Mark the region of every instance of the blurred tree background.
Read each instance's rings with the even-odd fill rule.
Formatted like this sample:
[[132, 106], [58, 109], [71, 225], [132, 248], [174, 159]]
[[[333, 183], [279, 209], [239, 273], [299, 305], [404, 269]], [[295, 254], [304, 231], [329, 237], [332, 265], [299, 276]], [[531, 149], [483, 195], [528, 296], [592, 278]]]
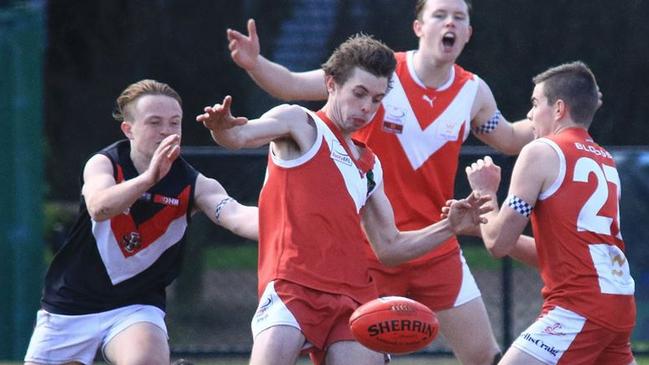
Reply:
[[[154, 78], [171, 84], [183, 97], [185, 114], [184, 145], [212, 145], [209, 135], [194, 119], [204, 105], [213, 104], [229, 94], [234, 97], [234, 114], [256, 116], [277, 102], [257, 89], [244, 71], [236, 67], [229, 57], [225, 32], [228, 27], [244, 31], [247, 18], [255, 17], [261, 38], [262, 54], [295, 70], [317, 68], [336, 45], [353, 33], [363, 31], [374, 35], [396, 50], [413, 49], [417, 44], [411, 27], [415, 0], [191, 0], [52, 0], [46, 2], [47, 28], [44, 95], [46, 136], [49, 148], [46, 162], [49, 199], [74, 200], [78, 198], [80, 169], [91, 153], [121, 137], [117, 123], [110, 117], [115, 98], [129, 83], [145, 78]], [[528, 111], [532, 77], [550, 66], [579, 59], [590, 65], [597, 76], [604, 98], [604, 105], [597, 116], [591, 132], [604, 145], [648, 145], [649, 135], [645, 129], [649, 111], [649, 21], [649, 2], [645, 0], [621, 0], [617, 1], [521, 0], [517, 1], [475, 0], [471, 16], [473, 36], [459, 61], [463, 67], [480, 75], [491, 87], [502, 111], [511, 120], [523, 118]]]

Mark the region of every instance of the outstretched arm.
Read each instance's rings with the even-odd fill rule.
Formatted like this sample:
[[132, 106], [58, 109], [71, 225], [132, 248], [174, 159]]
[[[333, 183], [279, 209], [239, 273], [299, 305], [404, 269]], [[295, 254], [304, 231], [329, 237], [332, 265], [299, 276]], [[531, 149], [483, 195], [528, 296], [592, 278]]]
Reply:
[[219, 144], [229, 149], [248, 148], [255, 148], [272, 142], [274, 152], [281, 158], [285, 158], [290, 155], [298, 156], [305, 152], [314, 144], [317, 132], [313, 121], [304, 109], [295, 105], [280, 105], [263, 114], [260, 118], [248, 121], [245, 117], [232, 117], [230, 110], [232, 98], [227, 95], [222, 104], [205, 107], [203, 114], [197, 116], [196, 120], [209, 129], [214, 140]]
[[274, 97], [287, 101], [294, 100], [325, 100], [327, 96], [324, 73], [321, 69], [304, 72], [292, 72], [285, 67], [271, 61], [260, 55], [260, 46], [254, 19], [249, 19], [247, 25], [248, 35], [229, 28], [226, 32], [232, 59], [237, 65], [247, 71], [250, 76], [258, 86]]
[[377, 258], [386, 265], [397, 265], [422, 256], [469, 226], [485, 222], [481, 216], [488, 208], [482, 206], [490, 197], [481, 197], [473, 193], [465, 199], [454, 201], [450, 208], [449, 217], [430, 226], [414, 231], [399, 231], [396, 227], [392, 208], [381, 185], [372, 195], [362, 212], [362, 220], [364, 228]]
[[84, 168], [83, 174], [84, 182], [82, 192], [89, 214], [93, 220], [98, 221], [109, 219], [127, 210], [140, 196], [164, 177], [169, 171], [173, 163], [180, 154], [180, 136], [172, 135], [165, 138], [154, 152], [148, 168], [143, 173], [136, 177], [117, 184], [113, 176], [113, 168], [111, 162], [106, 156], [98, 154], [89, 159]]
[[253, 206], [246, 206], [239, 203], [228, 195], [226, 191], [218, 181], [199, 174], [197, 178], [195, 192], [195, 200], [197, 208], [201, 210], [207, 217], [215, 223], [225, 228], [242, 237], [253, 240], [258, 240], [258, 208]]

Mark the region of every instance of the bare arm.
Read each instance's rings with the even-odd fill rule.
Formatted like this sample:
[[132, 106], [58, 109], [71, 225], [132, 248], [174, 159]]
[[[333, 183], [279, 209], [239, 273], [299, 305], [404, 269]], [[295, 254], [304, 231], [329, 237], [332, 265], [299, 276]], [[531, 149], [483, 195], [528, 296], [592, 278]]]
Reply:
[[248, 36], [230, 28], [226, 31], [232, 59], [237, 65], [245, 70], [259, 87], [274, 97], [287, 101], [292, 100], [325, 100], [327, 96], [324, 73], [321, 69], [304, 72], [292, 72], [282, 65], [272, 62], [260, 55], [260, 46], [254, 19], [249, 19], [247, 24]]
[[113, 167], [108, 157], [98, 154], [89, 159], [84, 168], [83, 176], [84, 180], [82, 192], [89, 214], [93, 220], [98, 221], [109, 219], [125, 211], [144, 193], [164, 177], [169, 171], [173, 163], [180, 154], [180, 136], [172, 135], [164, 139], [157, 148], [146, 171], [134, 178], [117, 184], [113, 176]]
[[[515, 196], [533, 207], [540, 193], [557, 176], [558, 166], [558, 159], [551, 147], [541, 143], [532, 143], [523, 149], [514, 167], [508, 196]], [[518, 239], [528, 223], [529, 218], [507, 204], [503, 204], [500, 210], [495, 209], [486, 215], [489, 222], [481, 227], [481, 233], [485, 246], [493, 256], [498, 257], [509, 255], [527, 262], [536, 262], [536, 256], [531, 252], [532, 242], [526, 239]], [[465, 169], [471, 186], [482, 194], [489, 194], [494, 196], [498, 186], [500, 177], [500, 170], [487, 156], [484, 160], [480, 160]], [[494, 198], [491, 204], [497, 208], [497, 203]]]
[[510, 251], [509, 256], [517, 260], [518, 261], [533, 267], [539, 268], [538, 259], [538, 255], [536, 250], [536, 246], [534, 238], [526, 235], [520, 235], [513, 249]]
[[[520, 235], [509, 254], [509, 256], [529, 266], [538, 267], [538, 257], [534, 238], [526, 235]], [[482, 238], [480, 224], [476, 224], [468, 229], [457, 233], [463, 235], [467, 235]], [[443, 219], [447, 217], [451, 206], [454, 200], [448, 200], [442, 210], [441, 218]], [[496, 200], [486, 205], [491, 206], [494, 211], [499, 212]]]
[[227, 148], [233, 149], [246, 148], [254, 148], [267, 144], [272, 141], [283, 143], [290, 139], [295, 143], [301, 152], [308, 150], [314, 144], [316, 133], [315, 125], [308, 122], [309, 118], [307, 113], [300, 106], [290, 105], [281, 105], [270, 110], [257, 119], [249, 120], [244, 117], [232, 117], [230, 110], [232, 100], [231, 96], [226, 96], [222, 104], [205, 107], [203, 114], [197, 116], [196, 120], [208, 128], [215, 142]]
[[498, 118], [498, 122], [494, 130], [485, 131], [479, 127], [486, 127], [489, 120], [493, 118], [496, 114], [497, 107], [495, 99], [488, 85], [480, 78], [480, 83], [474, 106], [472, 113], [472, 128], [476, 137], [486, 144], [505, 154], [512, 155], [518, 154], [525, 145], [534, 139], [531, 122], [525, 119], [512, 123], [508, 122], [501, 114]]
[[478, 197], [472, 194], [466, 199], [455, 201], [451, 206], [448, 218], [427, 227], [413, 231], [400, 232], [396, 227], [392, 208], [385, 194], [382, 183], [369, 199], [362, 212], [362, 220], [364, 228], [377, 258], [386, 265], [397, 265], [421, 256], [438, 246], [466, 227], [483, 221], [479, 216], [486, 211], [479, 207], [490, 197]]
[[239, 203], [228, 195], [226, 191], [218, 181], [199, 174], [196, 183], [195, 198], [196, 206], [211, 220], [215, 223], [225, 228], [242, 237], [253, 240], [258, 240], [258, 208], [253, 206], [246, 206]]

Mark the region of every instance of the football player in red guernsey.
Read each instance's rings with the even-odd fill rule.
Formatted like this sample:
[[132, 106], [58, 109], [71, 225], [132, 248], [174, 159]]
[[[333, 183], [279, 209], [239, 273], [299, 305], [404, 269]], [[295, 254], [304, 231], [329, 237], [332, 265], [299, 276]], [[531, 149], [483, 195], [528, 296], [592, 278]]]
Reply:
[[383, 364], [383, 355], [369, 350], [354, 341], [348, 323], [351, 314], [361, 304], [377, 297], [376, 288], [368, 270], [365, 239], [369, 238], [376, 257], [386, 264], [395, 265], [423, 255], [450, 238], [460, 229], [478, 221], [482, 197], [472, 195], [455, 206], [455, 215], [418, 230], [401, 232], [396, 229], [392, 209], [383, 189], [383, 172], [379, 160], [367, 146], [352, 138], [352, 133], [369, 124], [389, 89], [389, 83], [396, 63], [393, 53], [388, 47], [368, 36], [351, 37], [335, 51], [324, 66], [328, 99], [322, 110], [313, 112], [294, 105], [281, 105], [250, 121], [243, 117], [235, 118], [230, 114], [230, 96], [221, 104], [205, 108], [205, 113], [196, 118], [210, 129], [215, 142], [230, 148], [257, 147], [270, 142], [267, 177], [260, 195], [259, 307], [252, 321], [254, 341], [250, 364], [295, 364], [302, 349], [310, 349], [316, 364]]
[[[551, 68], [535, 77], [531, 111], [527, 115], [533, 125], [536, 140], [523, 148], [513, 170], [508, 196], [499, 212], [495, 199], [492, 204], [495, 210], [488, 215], [489, 223], [480, 227], [486, 248], [496, 257], [508, 255], [539, 268], [544, 286], [542, 290], [544, 301], [540, 317], [516, 339], [500, 363], [507, 365], [563, 364], [568, 365], [607, 364], [635, 364], [630, 345], [630, 337], [635, 324], [634, 280], [630, 275], [620, 228], [619, 202], [620, 196], [620, 179], [611, 154], [593, 140], [588, 131], [598, 106], [598, 90], [594, 75], [583, 62], [575, 62]], [[466, 168], [471, 187], [494, 198], [500, 182], [500, 170], [488, 156]], [[530, 219], [535, 238], [520, 236]]]
[[[515, 154], [533, 138], [530, 123], [526, 120], [510, 124], [499, 112], [492, 92], [484, 80], [455, 63], [471, 36], [470, 0], [417, 0], [412, 30], [419, 39], [418, 49], [395, 53], [397, 65], [393, 78], [394, 88], [383, 98], [382, 105], [372, 122], [354, 135], [375, 151], [385, 168], [385, 191], [393, 206], [397, 227], [404, 230], [420, 229], [438, 221], [445, 202], [453, 197], [455, 179], [461, 146], [471, 132], [480, 140], [504, 153]], [[441, 331], [462, 365], [492, 365], [499, 357], [500, 351], [494, 337], [480, 292], [462, 254], [456, 236], [423, 257], [395, 267], [383, 266], [368, 247], [367, 253], [372, 261], [372, 276], [381, 295], [394, 295], [410, 297], [426, 305], [438, 314]], [[274, 96], [286, 100], [324, 100], [327, 96], [323, 70], [295, 73], [261, 56], [255, 25], [251, 19], [248, 25], [248, 36], [233, 30], [227, 32], [233, 60], [249, 74], [259, 86]]]

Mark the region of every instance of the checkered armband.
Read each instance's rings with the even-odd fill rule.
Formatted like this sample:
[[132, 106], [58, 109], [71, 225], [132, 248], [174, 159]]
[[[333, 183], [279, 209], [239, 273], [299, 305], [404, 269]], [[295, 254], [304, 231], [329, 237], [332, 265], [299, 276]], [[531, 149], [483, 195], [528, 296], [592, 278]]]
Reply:
[[505, 201], [505, 205], [506, 204], [520, 214], [528, 218], [532, 212], [533, 208], [530, 204], [521, 199], [515, 195], [509, 195]]
[[474, 133], [479, 134], [486, 134], [490, 133], [495, 130], [497, 126], [499, 123], [501, 116], [501, 112], [497, 109], [493, 116], [482, 125], [478, 127], [473, 128]]
[[230, 197], [226, 197], [228, 198], [225, 198], [218, 203], [215, 209], [215, 217], [217, 222], [220, 222], [220, 216], [222, 212], [223, 207], [229, 202], [232, 201], [236, 201], [232, 198]]

